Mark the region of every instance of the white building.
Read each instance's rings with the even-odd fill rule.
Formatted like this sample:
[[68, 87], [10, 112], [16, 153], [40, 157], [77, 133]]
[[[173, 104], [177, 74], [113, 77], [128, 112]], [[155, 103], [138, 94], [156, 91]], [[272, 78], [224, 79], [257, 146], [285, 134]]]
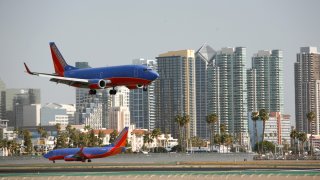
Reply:
[[8, 121], [10, 120], [1, 120], [0, 118], [0, 139], [5, 140], [3, 139], [10, 141], [15, 139], [16, 137], [17, 139], [17, 133], [14, 131], [13, 127], [8, 127]]
[[75, 118], [75, 113], [76, 109], [74, 104], [63, 104], [53, 103], [49, 103], [47, 104], [41, 108], [41, 125], [43, 126], [50, 125], [54, 125], [58, 123], [62, 124], [60, 125], [74, 124]]
[[[283, 115], [279, 112], [272, 112], [269, 114], [269, 118], [265, 123], [264, 141], [268, 141], [273, 143], [276, 145], [281, 145], [285, 143], [289, 143], [290, 141], [290, 134], [291, 128], [290, 115]], [[256, 144], [255, 139], [256, 139], [255, 134], [254, 126], [253, 122], [251, 118], [248, 119], [249, 123], [249, 127], [250, 137], [252, 148]], [[262, 141], [262, 138], [263, 124], [261, 120], [257, 120], [257, 126], [258, 142]]]
[[110, 97], [111, 99], [111, 107], [117, 107], [121, 106], [123, 107], [127, 107], [129, 108], [130, 101], [129, 100], [129, 90], [128, 88], [123, 86], [119, 86], [118, 88], [117, 86], [117, 94]]
[[109, 122], [109, 126], [107, 126], [111, 129], [116, 129], [119, 133], [125, 127], [129, 127], [130, 125], [130, 114], [129, 107], [111, 107], [109, 110], [108, 114]]
[[129, 100], [129, 90], [127, 87], [119, 86], [121, 87], [117, 87], [117, 94], [110, 97], [110, 106], [108, 109], [108, 128], [111, 129], [115, 129], [119, 132], [125, 127], [129, 127], [130, 125], [130, 119]]
[[36, 126], [40, 125], [40, 114], [41, 104], [33, 104], [29, 105], [23, 106], [23, 126]]

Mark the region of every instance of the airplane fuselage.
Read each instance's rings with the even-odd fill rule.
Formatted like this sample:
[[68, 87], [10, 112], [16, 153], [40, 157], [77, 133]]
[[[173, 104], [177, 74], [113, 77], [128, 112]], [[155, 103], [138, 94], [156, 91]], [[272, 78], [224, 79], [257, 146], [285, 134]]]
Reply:
[[[67, 77], [72, 78], [87, 79], [98, 80], [102, 79], [106, 80], [110, 80], [111, 83], [106, 83], [106, 88], [119, 86], [136, 87], [137, 85], [146, 86], [148, 85], [155, 79], [159, 76], [155, 71], [143, 65], [125, 65], [121, 66], [115, 66], [107, 67], [93, 68], [77, 69], [65, 71], [64, 76]], [[71, 86], [86, 88], [95, 89], [99, 89], [99, 86], [84, 87], [79, 84], [75, 83]]]
[[80, 148], [66, 148], [53, 150], [48, 153], [44, 155], [44, 157], [52, 161], [58, 160], [73, 161], [82, 161], [85, 159], [103, 158], [106, 157], [118, 154], [125, 150], [125, 148], [104, 147], [103, 147], [86, 147], [88, 148], [83, 148], [82, 153], [85, 154], [85, 157], [80, 157], [82, 156], [77, 157], [73, 156], [82, 149]]

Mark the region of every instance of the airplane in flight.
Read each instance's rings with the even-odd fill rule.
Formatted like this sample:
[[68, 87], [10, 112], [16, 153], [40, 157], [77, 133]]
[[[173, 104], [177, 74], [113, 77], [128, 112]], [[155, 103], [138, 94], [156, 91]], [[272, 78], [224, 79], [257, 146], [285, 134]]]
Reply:
[[98, 158], [102, 158], [115, 155], [125, 151], [126, 149], [125, 147], [127, 139], [128, 133], [128, 127], [125, 127], [121, 132], [115, 141], [115, 142], [110, 145], [103, 147], [90, 147], [74, 148], [70, 148], [56, 149], [51, 151], [44, 155], [42, 156], [54, 162], [55, 164], [55, 160], [75, 161], [79, 161], [86, 162], [86, 160], [91, 163], [91, 159]]
[[61, 54], [54, 42], [50, 42], [50, 47], [55, 73], [52, 74], [35, 72], [31, 72], [25, 62], [24, 65], [28, 74], [34, 75], [38, 76], [51, 78], [50, 81], [80, 88], [89, 88], [89, 94], [96, 94], [96, 90], [98, 89], [113, 88], [109, 91], [110, 95], [114, 95], [118, 92], [114, 87], [121, 86], [125, 86], [130, 89], [143, 88], [144, 91], [147, 91], [148, 85], [159, 77], [158, 73], [147, 66], [141, 65], [128, 65], [116, 66], [93, 68], [87, 68], [81, 69], [68, 65]]

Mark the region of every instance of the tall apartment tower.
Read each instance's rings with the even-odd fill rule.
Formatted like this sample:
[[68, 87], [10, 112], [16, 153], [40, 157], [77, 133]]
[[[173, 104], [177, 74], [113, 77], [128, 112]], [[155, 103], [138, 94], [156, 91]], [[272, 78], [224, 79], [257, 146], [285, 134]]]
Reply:
[[128, 88], [124, 86], [119, 86], [121, 87], [117, 87], [117, 94], [110, 97], [110, 106], [108, 109], [108, 128], [113, 129], [120, 131], [125, 127], [129, 127], [130, 123], [130, 116], [129, 105], [130, 99], [129, 94], [129, 90]]
[[[150, 131], [152, 131], [155, 127], [155, 118], [156, 120], [155, 114], [156, 110], [155, 103], [156, 103], [155, 98], [155, 85], [153, 81], [148, 87], [148, 91], [144, 91], [141, 89], [135, 89], [130, 91], [130, 108], [131, 122], [135, 124], [137, 128], [146, 129]], [[157, 70], [157, 65], [156, 60], [138, 59], [134, 59], [132, 62], [137, 65], [145, 65], [153, 69], [153, 70]]]
[[217, 52], [216, 58], [209, 63], [208, 72], [208, 113], [216, 113], [219, 119], [218, 126], [215, 130], [219, 131], [219, 125], [224, 124], [228, 133], [241, 138], [240, 144], [248, 144], [247, 109], [247, 97], [246, 74], [245, 63], [246, 65], [246, 48], [242, 47], [237, 47], [235, 48], [223, 48]]
[[264, 50], [260, 51], [252, 57], [252, 69], [247, 69], [247, 78], [248, 100], [248, 112], [258, 111], [261, 109], [265, 109], [271, 112], [284, 112], [284, 99], [283, 95], [284, 91], [283, 82], [283, 52], [280, 50], [274, 50], [270, 51], [268, 50]]
[[196, 110], [197, 128], [197, 136], [202, 138], [205, 139], [209, 139], [210, 133], [206, 120], [208, 113], [208, 76], [207, 78], [208, 72], [208, 64], [215, 58], [216, 52], [213, 48], [208, 45], [204, 44], [204, 45], [200, 47], [200, 48], [195, 54], [195, 64], [196, 86], [196, 106], [197, 112]]
[[6, 119], [6, 115], [5, 110], [6, 112], [5, 105], [5, 91], [6, 87], [4, 82], [0, 79], [0, 119]]
[[[296, 127], [299, 132], [304, 132], [316, 134], [319, 134], [319, 128], [320, 122], [319, 124], [320, 106], [320, 55], [317, 51], [317, 47], [300, 47], [300, 53], [297, 54], [297, 60], [294, 65], [295, 83], [295, 101], [296, 123]], [[312, 111], [316, 113], [316, 121], [312, 124], [310, 129], [306, 115], [308, 113]]]
[[169, 133], [178, 138], [178, 126], [174, 119], [178, 115], [190, 115], [189, 131], [188, 136], [196, 136], [196, 99], [195, 92], [196, 88], [195, 81], [195, 57], [194, 50], [182, 50], [180, 51], [172, 51], [162, 54], [157, 57], [158, 68], [158, 72], [160, 76], [156, 82], [155, 95], [156, 93], [156, 110], [157, 126], [165, 133]]
[[[88, 89], [78, 88], [76, 88], [76, 118], [75, 124], [83, 124], [90, 125], [92, 129], [93, 128], [98, 129], [107, 127], [108, 98], [108, 94], [106, 90], [99, 90], [96, 95], [89, 95], [88, 93]], [[88, 63], [89, 62], [76, 62], [75, 66], [78, 68], [91, 68]]]

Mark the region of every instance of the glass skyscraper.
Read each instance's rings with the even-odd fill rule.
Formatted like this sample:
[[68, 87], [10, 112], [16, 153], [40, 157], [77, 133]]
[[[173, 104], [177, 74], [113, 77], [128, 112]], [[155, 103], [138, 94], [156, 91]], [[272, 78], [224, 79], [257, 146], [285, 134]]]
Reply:
[[[144, 90], [140, 88], [138, 89], [130, 90], [130, 110], [131, 122], [135, 124], [136, 128], [147, 129], [151, 132], [155, 127], [155, 119], [156, 119], [155, 115], [156, 111], [155, 103], [155, 95], [154, 93], [155, 89], [155, 85], [153, 81], [148, 87], [148, 91], [142, 91]], [[157, 65], [156, 60], [138, 59], [133, 59], [133, 64], [145, 65], [157, 71]]]
[[219, 51], [218, 51], [216, 56], [215, 61], [210, 61], [208, 69], [208, 113], [217, 113], [219, 121], [216, 130], [219, 131], [219, 125], [224, 123], [227, 132], [235, 137], [239, 137], [238, 140], [241, 145], [247, 145], [248, 143], [247, 111], [247, 97], [246, 74], [246, 70], [245, 66], [246, 62], [246, 48], [242, 47], [238, 47], [234, 48], [223, 48]]
[[280, 50], [271, 50], [273, 51], [263, 50], [265, 51], [260, 51], [252, 57], [252, 69], [247, 70], [248, 96], [248, 112], [258, 111], [261, 109], [265, 109], [271, 112], [284, 112], [284, 101], [283, 94], [284, 90], [283, 83], [283, 52]]
[[208, 76], [207, 78], [208, 65], [215, 57], [216, 53], [213, 48], [208, 45], [204, 44], [204, 45], [200, 47], [200, 48], [195, 54], [195, 62], [196, 84], [196, 105], [197, 113], [196, 111], [197, 127], [197, 136], [204, 139], [208, 139], [210, 135], [210, 132], [208, 128], [209, 127], [206, 121], [206, 120], [208, 113], [208, 92], [207, 94], [208, 86]]
[[[297, 54], [297, 60], [294, 65], [295, 85], [295, 102], [296, 124], [296, 129], [300, 132], [304, 132], [316, 134], [319, 134], [319, 130], [320, 122], [319, 124], [320, 108], [320, 55], [317, 51], [317, 47], [300, 47], [300, 53]], [[316, 121], [312, 125], [310, 130], [308, 120], [306, 114], [312, 111], [316, 113]]]
[[196, 116], [195, 75], [195, 57], [194, 50], [182, 50], [180, 51], [173, 51], [162, 54], [157, 57], [158, 69], [159, 77], [156, 82], [155, 92], [156, 98], [156, 117], [157, 127], [160, 127], [162, 132], [171, 134], [175, 137], [178, 137], [178, 126], [174, 118], [178, 115], [189, 115], [190, 117], [189, 130], [188, 137], [196, 136]]

